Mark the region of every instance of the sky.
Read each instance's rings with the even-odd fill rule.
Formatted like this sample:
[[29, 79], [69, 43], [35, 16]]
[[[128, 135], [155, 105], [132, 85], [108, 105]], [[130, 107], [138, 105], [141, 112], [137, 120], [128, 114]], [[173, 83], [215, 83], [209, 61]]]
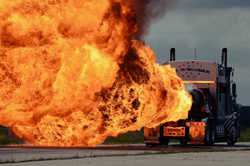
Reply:
[[204, 60], [220, 62], [221, 48], [228, 47], [229, 64], [234, 68], [234, 79], [237, 83], [238, 97], [237, 99], [239, 104], [250, 105], [250, 26], [250, 1], [244, 0], [218, 0], [220, 1], [212, 0], [179, 0], [175, 7], [170, 9], [164, 17], [156, 22], [152, 23], [148, 34], [145, 38], [145, 42], [151, 46], [155, 52], [157, 57], [157, 62], [161, 64], [169, 59], [169, 48], [176, 47], [176, 60], [190, 60], [194, 59], [194, 48], [197, 48], [197, 60]]

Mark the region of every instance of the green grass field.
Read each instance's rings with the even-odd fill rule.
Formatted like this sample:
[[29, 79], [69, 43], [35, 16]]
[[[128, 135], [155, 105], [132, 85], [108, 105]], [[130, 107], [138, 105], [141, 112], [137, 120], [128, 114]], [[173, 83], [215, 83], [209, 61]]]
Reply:
[[144, 141], [143, 130], [139, 131], [133, 132], [127, 132], [129, 133], [122, 134], [115, 138], [111, 137], [109, 137], [105, 140], [104, 144], [134, 144], [143, 143]]
[[250, 142], [250, 128], [244, 127], [242, 126], [241, 128], [239, 141], [242, 142]]
[[20, 140], [16, 138], [9, 136], [9, 132], [8, 128], [2, 127], [0, 125], [0, 145], [4, 145], [15, 144], [19, 144], [23, 142], [23, 141]]

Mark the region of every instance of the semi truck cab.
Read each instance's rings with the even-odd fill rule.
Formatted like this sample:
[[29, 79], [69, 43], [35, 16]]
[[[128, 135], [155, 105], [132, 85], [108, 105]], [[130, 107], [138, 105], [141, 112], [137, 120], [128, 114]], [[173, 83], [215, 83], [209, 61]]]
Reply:
[[237, 96], [236, 91], [236, 85], [232, 78], [233, 69], [227, 66], [227, 48], [222, 49], [222, 60], [221, 65], [215, 62], [201, 61], [196, 60], [188, 61], [175, 61], [175, 50], [174, 48], [170, 50], [170, 61], [162, 65], [171, 65], [171, 67], [175, 68], [177, 74], [183, 81], [193, 100], [192, 106], [188, 114], [188, 119], [181, 119], [176, 122], [167, 122], [155, 128], [144, 128], [144, 141], [147, 145], [164, 144], [168, 144], [170, 139], [175, 139], [179, 140], [181, 144], [186, 145], [187, 143], [212, 145], [216, 142], [226, 141], [228, 145], [234, 145], [239, 137], [239, 127], [237, 106], [236, 99]]

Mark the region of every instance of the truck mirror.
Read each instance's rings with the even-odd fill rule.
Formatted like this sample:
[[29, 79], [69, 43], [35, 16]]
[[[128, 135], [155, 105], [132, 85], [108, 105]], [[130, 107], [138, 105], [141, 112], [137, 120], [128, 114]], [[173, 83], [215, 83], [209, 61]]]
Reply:
[[232, 85], [232, 93], [235, 98], [237, 95], [236, 88], [236, 84], [234, 82]]

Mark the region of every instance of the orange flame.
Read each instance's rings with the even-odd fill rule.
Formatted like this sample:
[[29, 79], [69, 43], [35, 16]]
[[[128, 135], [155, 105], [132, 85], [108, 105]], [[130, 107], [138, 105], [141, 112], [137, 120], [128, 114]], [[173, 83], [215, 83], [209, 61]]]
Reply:
[[16, 0], [10, 1], [0, 0], [0, 125], [10, 127], [15, 134], [31, 143], [41, 145], [64, 146], [94, 146], [103, 142], [106, 137], [140, 129], [144, 126], [151, 128], [167, 121], [175, 121], [181, 118], [186, 118], [191, 105], [191, 98], [184, 88], [184, 84], [173, 69], [169, 66], [160, 66], [155, 63], [155, 56], [151, 48], [136, 40], [131, 40], [138, 29], [133, 9], [130, 4], [122, 0], [93, 0], [89, 1], [67, 0]]

